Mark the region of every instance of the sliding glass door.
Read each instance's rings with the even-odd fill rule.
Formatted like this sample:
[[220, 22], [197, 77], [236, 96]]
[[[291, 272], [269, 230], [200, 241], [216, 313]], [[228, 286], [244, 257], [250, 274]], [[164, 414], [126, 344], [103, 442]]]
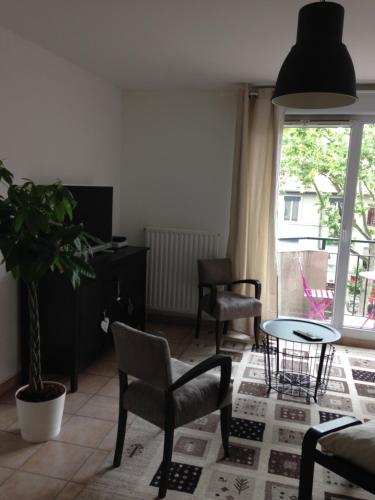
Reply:
[[307, 318], [331, 324], [339, 329], [348, 329], [355, 334], [375, 328], [375, 125], [358, 120], [332, 124], [295, 124], [286, 126], [283, 133], [278, 205], [279, 315]]
[[336, 284], [336, 268], [341, 229], [341, 222], [350, 137], [350, 126], [341, 124], [337, 126], [293, 126], [285, 127], [283, 136], [279, 185], [278, 220], [279, 297], [279, 315], [307, 318], [332, 323]]

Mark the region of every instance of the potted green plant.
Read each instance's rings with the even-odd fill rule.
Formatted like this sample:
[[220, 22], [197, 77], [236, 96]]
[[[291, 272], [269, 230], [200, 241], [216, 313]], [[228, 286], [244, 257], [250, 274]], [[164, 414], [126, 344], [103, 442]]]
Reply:
[[11, 272], [14, 278], [22, 281], [27, 289], [30, 349], [29, 383], [16, 391], [16, 402], [22, 437], [29, 441], [44, 441], [55, 437], [60, 431], [66, 391], [66, 387], [57, 382], [43, 382], [41, 375], [40, 336], [38, 301], [38, 282], [49, 272], [64, 273], [76, 289], [79, 285], [82, 277], [94, 278], [96, 273], [88, 262], [89, 244], [83, 225], [72, 224], [73, 211], [76, 203], [71, 193], [58, 181], [49, 185], [38, 185], [27, 179], [20, 185], [14, 184], [13, 175], [0, 160], [0, 180], [5, 194], [0, 196], [0, 248], [7, 271]]

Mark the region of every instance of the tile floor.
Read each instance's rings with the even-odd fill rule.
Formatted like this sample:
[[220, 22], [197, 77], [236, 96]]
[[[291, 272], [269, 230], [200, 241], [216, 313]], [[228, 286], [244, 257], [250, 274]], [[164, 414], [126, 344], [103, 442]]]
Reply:
[[[13, 391], [0, 397], [0, 500], [70, 500], [76, 498], [114, 449], [117, 429], [118, 393], [117, 374], [114, 353], [107, 353], [79, 376], [79, 388], [77, 392], [67, 395], [64, 417], [60, 435], [55, 440], [40, 444], [27, 443], [21, 439], [18, 425]], [[148, 331], [160, 331], [168, 339], [173, 357], [181, 357], [193, 339], [193, 327], [156, 324], [149, 325]], [[129, 415], [128, 426], [135, 418]]]

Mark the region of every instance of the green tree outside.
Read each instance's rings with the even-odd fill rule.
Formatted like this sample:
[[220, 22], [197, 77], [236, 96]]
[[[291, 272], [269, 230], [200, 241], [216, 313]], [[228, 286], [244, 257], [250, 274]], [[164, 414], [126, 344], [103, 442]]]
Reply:
[[[299, 181], [303, 190], [313, 189], [317, 195], [318, 210], [321, 215], [321, 225], [328, 227], [328, 236], [339, 237], [342, 204], [334, 205], [329, 201], [332, 195], [343, 198], [346, 180], [347, 159], [349, 139], [349, 128], [339, 127], [289, 127], [284, 129], [281, 167], [280, 186], [281, 191], [285, 190], [291, 177]], [[367, 125], [363, 136], [356, 201], [354, 212], [353, 227], [358, 233], [360, 239], [375, 240], [375, 228], [368, 225], [367, 218], [369, 209], [375, 207], [375, 125]], [[320, 187], [319, 178], [326, 178], [332, 186], [332, 192], [324, 192]]]

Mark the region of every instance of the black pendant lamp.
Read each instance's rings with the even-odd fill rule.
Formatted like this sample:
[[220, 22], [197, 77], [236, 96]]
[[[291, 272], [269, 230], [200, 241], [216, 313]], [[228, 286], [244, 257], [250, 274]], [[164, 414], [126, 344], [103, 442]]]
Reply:
[[292, 47], [281, 68], [278, 76], [272, 101], [274, 104], [291, 108], [329, 108], [345, 106], [352, 104], [357, 100], [355, 71], [351, 57], [346, 47], [342, 42], [344, 14], [344, 9], [341, 5], [334, 2], [321, 1], [305, 5], [299, 12], [296, 44]]

